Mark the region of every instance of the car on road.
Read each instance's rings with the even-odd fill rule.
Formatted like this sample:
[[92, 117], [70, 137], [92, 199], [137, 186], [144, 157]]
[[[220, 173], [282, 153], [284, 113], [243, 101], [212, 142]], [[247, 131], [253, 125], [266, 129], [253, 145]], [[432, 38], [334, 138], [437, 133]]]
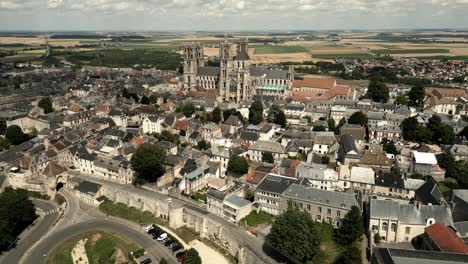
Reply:
[[172, 198], [169, 198], [165, 199], [166, 202], [171, 203], [173, 202]]
[[167, 233], [164, 233], [160, 235], [157, 239], [159, 241], [161, 241], [167, 238], [168, 237]]

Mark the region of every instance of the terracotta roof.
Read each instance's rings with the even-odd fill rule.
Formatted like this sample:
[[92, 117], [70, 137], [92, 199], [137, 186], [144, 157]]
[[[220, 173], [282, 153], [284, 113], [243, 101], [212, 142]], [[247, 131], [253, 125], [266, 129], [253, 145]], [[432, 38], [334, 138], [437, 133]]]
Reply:
[[361, 164], [378, 165], [384, 166], [388, 166], [392, 165], [392, 160], [386, 157], [385, 153], [381, 152], [382, 153], [372, 153], [366, 152], [368, 153], [364, 153], [361, 158], [359, 163]]
[[457, 235], [452, 229], [444, 224], [440, 223], [437, 223], [425, 228], [425, 231], [443, 252], [458, 253], [468, 254], [468, 246], [464, 244], [463, 240], [459, 237]]
[[134, 142], [135, 144], [140, 145], [144, 143], [145, 141], [143, 137], [141, 136], [140, 136], [136, 138], [135, 137]]
[[68, 109], [72, 110], [77, 112], [81, 110], [81, 108], [80, 104], [76, 103], [70, 103], [68, 107]]
[[332, 79], [325, 78], [309, 77], [305, 76], [303, 80], [294, 80], [293, 85], [295, 87], [308, 87], [313, 88], [330, 89], [334, 88], [336, 84], [336, 80]]
[[254, 170], [252, 170], [252, 171], [248, 173], [246, 177], [246, 181], [253, 184], [258, 184], [268, 173], [263, 172]]
[[173, 128], [177, 130], [182, 130], [186, 131], [191, 127], [192, 123], [188, 121], [184, 120], [178, 120], [174, 123]]
[[110, 107], [107, 105], [96, 105], [95, 112], [108, 112], [110, 111]]

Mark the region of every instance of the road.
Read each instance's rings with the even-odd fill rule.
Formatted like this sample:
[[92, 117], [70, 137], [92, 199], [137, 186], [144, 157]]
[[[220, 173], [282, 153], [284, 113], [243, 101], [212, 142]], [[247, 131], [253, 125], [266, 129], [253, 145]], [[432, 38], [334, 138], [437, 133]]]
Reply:
[[[149, 256], [154, 260], [164, 257], [170, 263], [177, 263], [175, 259], [169, 251], [164, 246], [147, 235], [142, 231], [138, 231], [126, 225], [105, 219], [92, 219], [72, 225], [52, 233], [38, 243], [29, 253], [29, 254], [22, 259], [22, 263], [45, 263], [45, 259], [44, 255], [48, 254], [63, 241], [80, 233], [96, 229], [100, 229], [112, 231], [118, 233], [127, 237], [143, 247], [147, 251]], [[14, 264], [18, 262], [10, 262]]]
[[48, 201], [40, 200], [33, 200], [36, 207], [43, 211], [45, 215], [40, 217], [39, 221], [29, 230], [21, 238], [18, 242], [16, 247], [9, 251], [5, 254], [0, 257], [0, 263], [18, 263], [27, 250], [31, 248], [35, 243], [37, 241], [46, 234], [57, 220], [59, 216], [59, 211], [57, 206], [53, 203]]

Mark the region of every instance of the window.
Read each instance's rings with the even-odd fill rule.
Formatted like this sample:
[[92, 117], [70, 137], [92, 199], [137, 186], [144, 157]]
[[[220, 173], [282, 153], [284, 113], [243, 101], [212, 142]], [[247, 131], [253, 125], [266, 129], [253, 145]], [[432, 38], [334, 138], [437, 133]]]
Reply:
[[382, 224], [382, 230], [385, 230], [385, 232], [388, 228], [388, 223], [384, 222]]
[[391, 230], [392, 232], [396, 232], [396, 227], [397, 227], [396, 223], [392, 223], [391, 226]]
[[308, 203], [307, 205], [307, 210], [309, 210], [310, 212], [311, 207]]
[[341, 211], [337, 210], [337, 216], [340, 217], [341, 215]]
[[321, 215], [317, 215], [316, 219], [317, 217], [317, 221], [321, 221]]
[[327, 217], [327, 222], [330, 224], [332, 224], [332, 221], [330, 217]]
[[372, 225], [372, 229], [373, 231], [377, 231], [378, 230], [378, 226], [376, 225]]
[[331, 209], [327, 209], [327, 215], [331, 215]]
[[321, 213], [322, 212], [322, 208], [320, 207], [318, 207], [318, 212]]
[[410, 234], [411, 229], [409, 228], [411, 227], [406, 227], [405, 230], [405, 234]]

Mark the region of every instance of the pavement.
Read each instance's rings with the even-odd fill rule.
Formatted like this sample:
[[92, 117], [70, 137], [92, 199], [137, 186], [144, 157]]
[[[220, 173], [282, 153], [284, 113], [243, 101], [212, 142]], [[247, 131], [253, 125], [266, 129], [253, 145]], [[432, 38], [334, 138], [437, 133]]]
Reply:
[[40, 217], [36, 223], [36, 224], [22, 234], [20, 239], [18, 242], [16, 247], [1, 256], [0, 257], [0, 263], [19, 263], [21, 259], [25, 252], [35, 244], [41, 238], [47, 234], [59, 217], [59, 210], [56, 204], [52, 202], [43, 200], [33, 200], [34, 203], [38, 209], [44, 212]]
[[195, 248], [198, 251], [201, 258], [203, 264], [229, 264], [228, 260], [220, 253], [202, 242], [198, 240], [194, 240], [189, 243], [191, 247]]

